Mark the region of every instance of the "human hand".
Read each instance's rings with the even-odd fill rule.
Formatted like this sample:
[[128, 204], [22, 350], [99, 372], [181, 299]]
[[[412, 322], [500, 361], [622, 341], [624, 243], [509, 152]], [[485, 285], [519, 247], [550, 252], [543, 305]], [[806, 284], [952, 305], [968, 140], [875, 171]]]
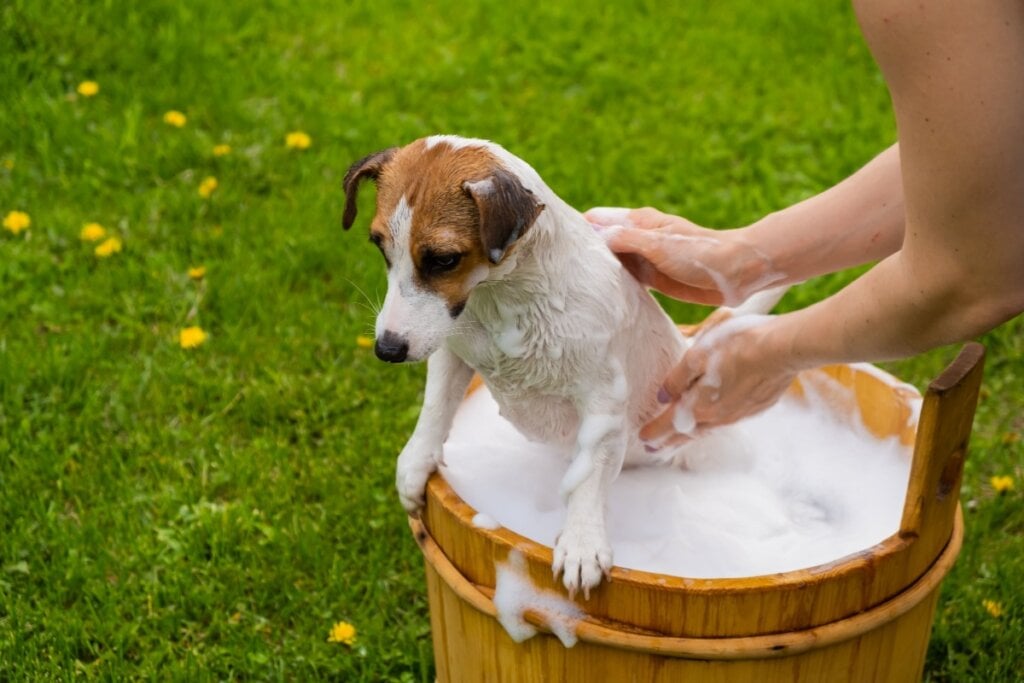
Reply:
[[658, 402], [667, 406], [643, 427], [639, 435], [651, 448], [657, 449], [682, 443], [713, 427], [729, 424], [767, 409], [781, 396], [795, 377], [797, 370], [774, 333], [779, 318], [765, 315], [734, 316], [701, 331], [680, 361], [670, 372], [658, 394]]
[[774, 270], [769, 258], [746, 240], [742, 230], [717, 231], [701, 227], [685, 219], [649, 208], [635, 209], [597, 207], [584, 213], [584, 217], [593, 224], [625, 266], [641, 283], [677, 299], [703, 304], [736, 306], [751, 295], [783, 279], [784, 275]]

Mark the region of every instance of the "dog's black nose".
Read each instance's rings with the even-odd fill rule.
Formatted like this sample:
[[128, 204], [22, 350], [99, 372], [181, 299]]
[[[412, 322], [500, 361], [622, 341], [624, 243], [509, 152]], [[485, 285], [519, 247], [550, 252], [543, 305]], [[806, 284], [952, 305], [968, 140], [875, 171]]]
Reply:
[[375, 347], [375, 353], [380, 360], [395, 363], [400, 363], [406, 360], [409, 348], [408, 343], [397, 335], [389, 331], [387, 331], [376, 340]]

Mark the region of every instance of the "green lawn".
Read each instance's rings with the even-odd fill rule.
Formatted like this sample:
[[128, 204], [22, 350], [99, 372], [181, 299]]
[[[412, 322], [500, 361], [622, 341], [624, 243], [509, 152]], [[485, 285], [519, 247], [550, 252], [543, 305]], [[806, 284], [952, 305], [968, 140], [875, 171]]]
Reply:
[[[393, 488], [393, 462], [419, 411], [423, 368], [385, 366], [355, 340], [369, 331], [385, 286], [383, 263], [365, 235], [371, 191], [355, 231], [342, 233], [340, 180], [350, 162], [369, 152], [439, 131], [492, 138], [528, 160], [574, 206], [652, 204], [715, 227], [737, 226], [834, 184], [895, 139], [885, 88], [844, 2], [609, 3], [444, 3], [307, 0], [251, 2], [6, 0], [0, 7], [0, 216], [26, 211], [32, 226], [18, 234], [0, 229], [0, 680], [91, 679], [433, 681], [422, 565]], [[930, 681], [1007, 681], [1024, 677], [1024, 432], [1024, 324], [1020, 319], [987, 336], [988, 368], [963, 490], [968, 507], [966, 545], [942, 596], [927, 666]], [[956, 352], [943, 349], [889, 368], [922, 388]], [[850, 281], [847, 273], [808, 283], [788, 295], [784, 307], [804, 306]], [[124, 247], [103, 259], [78, 235], [96, 221]], [[359, 632], [352, 647], [326, 641], [337, 621], [351, 622]], [[194, 325], [209, 335], [197, 349], [181, 349], [178, 332]], [[1014, 475], [1016, 489], [997, 496], [989, 483], [993, 475]], [[313, 144], [305, 151], [285, 146], [289, 131], [307, 132]], [[671, 303], [679, 320], [697, 320], [707, 310]], [[163, 122], [170, 109], [188, 117], [181, 128]], [[207, 176], [219, 183], [206, 199], [197, 190]], [[87, 79], [100, 85], [91, 98], [76, 93]], [[1000, 618], [985, 611], [986, 598], [1002, 603]], [[189, 267], [206, 267], [202, 280], [189, 279]]]

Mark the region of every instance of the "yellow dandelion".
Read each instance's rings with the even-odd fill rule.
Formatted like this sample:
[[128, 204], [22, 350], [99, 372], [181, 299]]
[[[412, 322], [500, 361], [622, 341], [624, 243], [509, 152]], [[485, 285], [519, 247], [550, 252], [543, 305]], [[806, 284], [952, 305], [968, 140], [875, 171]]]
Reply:
[[312, 143], [311, 137], [306, 133], [302, 131], [294, 131], [287, 133], [285, 143], [287, 148], [303, 150], [308, 149]]
[[198, 190], [198, 194], [203, 198], [209, 198], [218, 187], [218, 182], [216, 178], [212, 176], [208, 176], [201, 181]]
[[231, 149], [230, 145], [224, 144], [218, 144], [213, 147], [212, 152], [215, 157], [225, 156], [231, 153]]
[[80, 83], [77, 87], [78, 94], [84, 97], [91, 97], [96, 95], [99, 91], [99, 84], [94, 81], [88, 80]]
[[163, 119], [164, 123], [174, 127], [181, 128], [185, 126], [187, 122], [187, 117], [182, 112], [175, 110], [170, 110], [164, 114]]
[[356, 630], [354, 626], [346, 622], [341, 621], [334, 624], [329, 633], [328, 642], [337, 643], [341, 643], [347, 645], [353, 645], [356, 635]]
[[372, 348], [374, 345], [374, 339], [365, 335], [358, 335], [356, 338], [356, 343], [358, 347], [366, 349]]
[[93, 242], [98, 241], [106, 236], [106, 230], [98, 223], [93, 222], [84, 225], [80, 233], [80, 239], [84, 241]]
[[187, 272], [190, 279], [195, 280], [200, 280], [204, 278], [206, 273], [206, 269], [205, 266], [198, 266], [194, 267], [190, 267]]
[[991, 477], [990, 482], [992, 487], [996, 492], [1001, 494], [1005, 492], [1010, 491], [1014, 488], [1014, 481], [1012, 476], [1006, 475], [1001, 476], [995, 476]]
[[1002, 442], [1009, 445], [1014, 444], [1020, 441], [1020, 434], [1016, 432], [1005, 432], [1002, 437]]
[[1000, 618], [1003, 613], [1003, 608], [1000, 602], [986, 599], [981, 602], [984, 607], [993, 618]]
[[31, 226], [30, 216], [24, 212], [15, 210], [8, 213], [3, 220], [3, 227], [9, 231], [16, 235]]
[[208, 337], [207, 333], [197, 326], [191, 326], [181, 330], [179, 334], [179, 345], [184, 349], [189, 349], [197, 347], [204, 343]]
[[116, 237], [110, 237], [98, 245], [94, 250], [95, 255], [101, 258], [105, 258], [121, 251], [122, 249], [122, 241]]
[[2, 166], [9, 171], [14, 169], [15, 163], [14, 159], [10, 157], [3, 159]]

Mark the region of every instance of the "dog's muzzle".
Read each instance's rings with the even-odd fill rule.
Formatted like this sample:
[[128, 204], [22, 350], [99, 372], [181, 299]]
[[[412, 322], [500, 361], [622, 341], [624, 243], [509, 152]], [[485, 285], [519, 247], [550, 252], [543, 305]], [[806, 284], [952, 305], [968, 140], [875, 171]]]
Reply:
[[400, 363], [405, 361], [408, 355], [409, 347], [408, 342], [397, 335], [389, 331], [385, 331], [376, 341], [374, 350], [377, 357], [384, 361], [395, 363]]

